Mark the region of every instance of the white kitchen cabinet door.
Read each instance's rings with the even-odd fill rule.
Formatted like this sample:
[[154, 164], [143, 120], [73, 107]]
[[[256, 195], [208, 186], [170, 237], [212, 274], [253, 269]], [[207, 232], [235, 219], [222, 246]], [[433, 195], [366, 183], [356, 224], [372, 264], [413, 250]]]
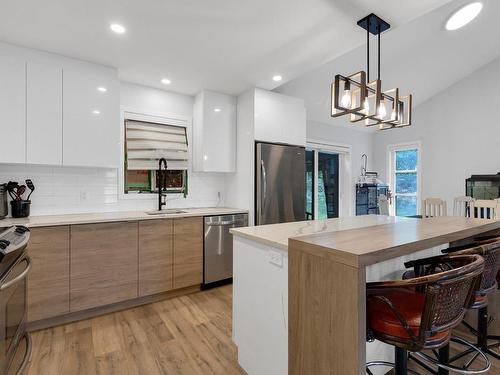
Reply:
[[26, 64], [24, 60], [20, 60], [3, 57], [0, 57], [0, 137], [2, 140], [2, 144], [0, 148], [0, 163], [24, 163], [26, 159]]
[[64, 68], [64, 98], [63, 120], [64, 124], [63, 139], [63, 164], [69, 166], [118, 167], [121, 153], [119, 142], [120, 133], [119, 112], [119, 85], [116, 70], [92, 64], [82, 63], [75, 64]]
[[231, 96], [208, 91], [204, 91], [196, 96], [194, 108], [193, 125], [194, 148], [193, 153], [193, 167], [194, 171], [207, 172], [234, 172], [236, 168], [236, 98]]
[[62, 165], [62, 138], [63, 132], [62, 125], [62, 67], [55, 65], [42, 64], [34, 62], [27, 62], [27, 96], [26, 94], [27, 117], [26, 126], [27, 132], [26, 136], [27, 154], [26, 162], [32, 164]]
[[255, 118], [254, 122], [255, 140], [260, 141], [276, 143], [283, 143], [292, 145], [305, 146], [306, 140], [306, 114], [303, 100], [296, 98], [260, 89], [256, 89], [254, 98]]

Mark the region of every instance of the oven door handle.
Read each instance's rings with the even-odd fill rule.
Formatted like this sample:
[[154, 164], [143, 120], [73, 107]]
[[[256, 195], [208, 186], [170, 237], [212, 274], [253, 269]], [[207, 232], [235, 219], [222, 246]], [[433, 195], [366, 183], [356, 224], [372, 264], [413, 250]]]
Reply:
[[32, 265], [31, 260], [29, 256], [26, 256], [22, 261], [22, 262], [26, 262], [26, 267], [24, 271], [13, 279], [5, 283], [0, 285], [0, 291], [7, 289], [25, 278], [30, 270]]

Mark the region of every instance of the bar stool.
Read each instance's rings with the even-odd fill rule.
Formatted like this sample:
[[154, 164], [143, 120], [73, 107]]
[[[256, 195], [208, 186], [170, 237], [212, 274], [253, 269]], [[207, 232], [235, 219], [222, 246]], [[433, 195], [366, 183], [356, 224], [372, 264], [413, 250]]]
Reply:
[[[461, 249], [451, 248], [442, 251], [446, 254], [454, 255], [471, 254], [480, 254], [485, 260], [485, 267], [481, 281], [480, 289], [476, 292], [474, 301], [470, 309], [476, 309], [478, 322], [477, 329], [473, 327], [465, 321], [463, 323], [469, 330], [473, 334], [477, 337], [476, 345], [485, 353], [499, 360], [500, 360], [500, 352], [493, 351], [492, 348], [500, 348], [500, 336], [488, 335], [488, 328], [490, 321], [488, 313], [488, 295], [494, 292], [498, 289], [498, 276], [500, 272], [500, 237], [488, 239], [480, 239], [474, 244], [478, 246], [470, 249]], [[470, 351], [466, 351], [450, 359], [450, 361], [456, 360], [472, 353]]]
[[[395, 347], [395, 363], [380, 361], [367, 362], [367, 373], [373, 375], [370, 368], [376, 366], [384, 366], [395, 367], [395, 375], [405, 375], [416, 372], [408, 370], [408, 352], [419, 353], [427, 349], [438, 349], [447, 345], [451, 337], [451, 330], [462, 321], [466, 307], [470, 305], [484, 268], [484, 259], [478, 255], [445, 256], [446, 263], [451, 269], [425, 276], [404, 280], [367, 283], [367, 313], [368, 341], [376, 339]], [[438, 363], [439, 367], [467, 374], [463, 369], [451, 367], [444, 363]], [[479, 352], [487, 363], [487, 367], [482, 372], [488, 371], [491, 365], [487, 357]]]
[[[477, 343], [473, 346], [450, 358], [447, 353], [449, 349], [444, 348], [443, 355], [439, 360], [452, 364], [471, 354], [475, 354], [462, 365], [463, 370], [469, 369], [479, 355], [476, 348], [480, 349], [484, 353], [488, 354], [495, 358], [500, 359], [499, 355], [491, 350], [491, 347], [497, 347], [500, 342], [500, 337], [496, 336], [488, 336], [488, 314], [487, 310], [488, 302], [488, 295], [497, 289], [497, 275], [500, 269], [500, 237], [478, 239], [474, 243], [463, 246], [453, 247], [442, 251], [448, 255], [432, 257], [404, 263], [407, 268], [411, 267], [415, 270], [406, 272], [403, 278], [407, 279], [417, 276], [428, 275], [452, 268], [447, 262], [449, 255], [481, 255], [485, 261], [484, 271], [481, 276], [480, 282], [467, 309], [478, 309], [478, 328], [477, 330], [464, 321], [462, 322], [471, 332], [477, 336]], [[425, 368], [426, 366], [413, 356], [409, 357]], [[454, 337], [451, 341], [466, 341], [462, 339]], [[488, 340], [497, 341], [493, 344], [488, 344]], [[441, 372], [444, 374], [448, 372]]]

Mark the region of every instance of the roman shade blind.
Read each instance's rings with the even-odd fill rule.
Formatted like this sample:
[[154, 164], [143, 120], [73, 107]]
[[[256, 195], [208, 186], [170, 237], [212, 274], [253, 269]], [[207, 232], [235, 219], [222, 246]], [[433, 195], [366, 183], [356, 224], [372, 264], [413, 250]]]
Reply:
[[167, 170], [187, 170], [188, 164], [188, 145], [186, 132], [186, 128], [182, 126], [167, 125], [144, 122], [133, 120], [125, 120], [126, 142], [126, 168], [129, 170], [157, 170], [159, 159], [163, 157], [167, 160]]

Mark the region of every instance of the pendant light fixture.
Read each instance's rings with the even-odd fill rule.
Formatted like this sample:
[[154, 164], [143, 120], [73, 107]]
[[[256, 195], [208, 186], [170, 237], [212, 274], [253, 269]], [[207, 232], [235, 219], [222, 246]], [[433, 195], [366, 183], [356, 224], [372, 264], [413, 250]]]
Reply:
[[[412, 117], [412, 95], [400, 96], [398, 88], [382, 91], [380, 72], [380, 49], [381, 33], [389, 29], [391, 25], [372, 13], [356, 23], [366, 31], [367, 41], [367, 69], [348, 76], [337, 74], [332, 85], [331, 112], [331, 117], [337, 117], [349, 115], [351, 123], [364, 122], [366, 126], [377, 126], [381, 130], [406, 127], [411, 125]], [[375, 35], [378, 43], [377, 53], [378, 57], [377, 78], [370, 81], [370, 34]]]

